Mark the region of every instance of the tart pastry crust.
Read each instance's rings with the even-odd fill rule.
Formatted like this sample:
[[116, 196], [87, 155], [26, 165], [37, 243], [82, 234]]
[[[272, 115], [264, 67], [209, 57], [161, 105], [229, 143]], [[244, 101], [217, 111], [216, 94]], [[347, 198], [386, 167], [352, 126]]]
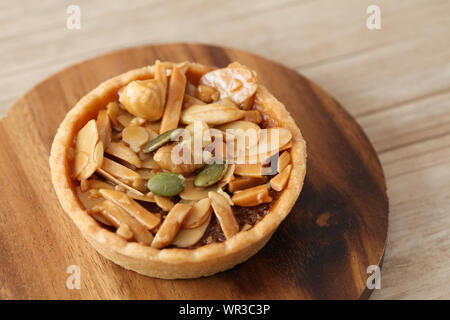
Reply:
[[[252, 227], [247, 230], [243, 229], [235, 234], [231, 232], [225, 241], [211, 243], [198, 247], [188, 249], [171, 247], [160, 249], [142, 243], [127, 241], [124, 235], [128, 238], [133, 227], [125, 224], [115, 233], [100, 225], [84, 207], [77, 195], [77, 185], [72, 173], [71, 156], [76, 135], [90, 120], [97, 119], [98, 113], [110, 103], [119, 100], [119, 90], [134, 80], [147, 81], [153, 79], [158, 71], [156, 66], [148, 66], [135, 69], [105, 81], [85, 96], [70, 110], [61, 124], [53, 141], [50, 158], [51, 176], [56, 193], [63, 208], [80, 230], [89, 243], [102, 255], [125, 268], [148, 276], [167, 279], [186, 278], [194, 278], [211, 275], [228, 269], [250, 258], [263, 247], [292, 208], [299, 195], [303, 185], [306, 169], [306, 144], [297, 125], [283, 104], [279, 101], [264, 87], [258, 84], [254, 96], [255, 109], [262, 113], [264, 120], [289, 130], [292, 135], [290, 150], [290, 163], [289, 172], [285, 169], [284, 174], [289, 176], [287, 182], [281, 177], [273, 183], [278, 187], [284, 183], [284, 187], [266, 215]], [[200, 77], [196, 72], [202, 69], [215, 70], [193, 62], [186, 72], [187, 78], [192, 77], [199, 81]], [[99, 141], [111, 140], [109, 136], [101, 133]], [[174, 102], [175, 108], [179, 113], [179, 102]], [[174, 123], [166, 124], [167, 128], [172, 128]], [[253, 118], [252, 110], [247, 115]], [[114, 112], [112, 107], [106, 112]], [[170, 61], [161, 64], [171, 65]], [[211, 94], [212, 100], [216, 96]], [[146, 197], [143, 193], [140, 197]]]

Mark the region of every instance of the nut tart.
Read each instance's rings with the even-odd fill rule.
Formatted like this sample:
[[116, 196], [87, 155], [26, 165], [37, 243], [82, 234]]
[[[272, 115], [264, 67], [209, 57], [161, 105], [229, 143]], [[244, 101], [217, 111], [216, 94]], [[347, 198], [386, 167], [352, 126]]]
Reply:
[[154, 65], [132, 70], [104, 82], [81, 99], [68, 113], [59, 128], [53, 142], [50, 158], [52, 181], [61, 205], [89, 242], [102, 255], [125, 268], [153, 277], [170, 279], [208, 276], [228, 269], [248, 259], [264, 246], [289, 212], [300, 194], [306, 172], [306, 144], [297, 125], [284, 106], [264, 87], [259, 84], [257, 74], [245, 66], [235, 62], [224, 68], [217, 68], [189, 62], [174, 63], [156, 61]]

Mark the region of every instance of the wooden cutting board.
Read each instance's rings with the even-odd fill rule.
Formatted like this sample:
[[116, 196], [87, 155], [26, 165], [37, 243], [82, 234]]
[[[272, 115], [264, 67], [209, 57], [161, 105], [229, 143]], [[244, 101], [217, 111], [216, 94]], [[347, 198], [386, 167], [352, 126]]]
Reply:
[[[381, 265], [387, 236], [388, 218], [388, 204], [385, 181], [380, 163], [370, 142], [352, 117], [328, 94], [313, 83], [290, 69], [269, 60], [238, 50], [195, 44], [168, 44], [145, 46], [123, 50], [93, 59], [68, 68], [40, 83], [21, 98], [0, 122], [0, 298], [77, 299], [282, 299], [350, 299], [367, 298], [371, 293], [366, 287], [368, 265]], [[104, 80], [131, 69], [154, 63], [155, 59], [177, 61], [190, 60], [221, 67], [236, 60], [257, 71], [261, 82], [280, 100], [285, 104], [296, 120], [307, 142], [308, 159], [307, 172], [304, 188], [292, 211], [266, 246], [254, 257], [233, 269], [211, 277], [191, 280], [163, 280], [146, 277], [120, 267], [100, 256], [82, 237], [78, 230], [60, 206], [51, 183], [48, 160], [51, 144], [59, 124], [69, 109], [84, 95]], [[66, 286], [69, 265], [78, 265], [81, 272], [81, 289], [69, 290]]]

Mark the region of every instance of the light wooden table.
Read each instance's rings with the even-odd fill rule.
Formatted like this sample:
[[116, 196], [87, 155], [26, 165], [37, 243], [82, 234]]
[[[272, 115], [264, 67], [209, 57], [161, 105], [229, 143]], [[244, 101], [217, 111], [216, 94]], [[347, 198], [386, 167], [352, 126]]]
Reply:
[[[372, 294], [373, 299], [450, 299], [450, 16], [450, 1], [444, 0], [312, 0], [248, 1], [236, 0], [218, 1], [196, 0], [170, 1], [108, 1], [69, 1], [28, 1], [0, 2], [0, 116], [4, 115], [16, 99], [41, 80], [65, 67], [88, 58], [117, 49], [148, 43], [186, 41], [209, 43], [247, 50], [285, 64], [310, 78], [336, 97], [358, 121], [373, 143], [384, 167], [390, 200], [390, 220], [387, 250], [382, 275], [382, 288]], [[381, 9], [382, 30], [368, 30], [366, 26], [366, 7], [376, 3]], [[81, 7], [81, 30], [70, 30], [66, 28], [67, 8], [72, 3]]]

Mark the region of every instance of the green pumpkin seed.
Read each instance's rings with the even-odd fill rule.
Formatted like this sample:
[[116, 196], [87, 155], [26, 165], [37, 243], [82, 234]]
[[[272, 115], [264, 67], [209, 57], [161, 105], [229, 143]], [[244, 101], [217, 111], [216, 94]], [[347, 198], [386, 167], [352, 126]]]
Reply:
[[177, 129], [170, 130], [160, 135], [153, 139], [149, 142], [147, 144], [142, 150], [144, 153], [148, 153], [153, 151], [170, 142], [175, 140], [179, 134], [181, 134], [183, 130], [182, 128], [175, 128]]
[[162, 196], [169, 197], [177, 195], [183, 191], [185, 187], [185, 178], [180, 174], [173, 173], [169, 172], [160, 172], [155, 175], [148, 181], [147, 186], [150, 191], [155, 194]]
[[196, 177], [194, 181], [194, 185], [198, 187], [207, 187], [212, 185], [217, 182], [223, 177], [227, 170], [228, 166], [229, 165], [226, 162], [222, 163], [218, 163], [208, 164]]

